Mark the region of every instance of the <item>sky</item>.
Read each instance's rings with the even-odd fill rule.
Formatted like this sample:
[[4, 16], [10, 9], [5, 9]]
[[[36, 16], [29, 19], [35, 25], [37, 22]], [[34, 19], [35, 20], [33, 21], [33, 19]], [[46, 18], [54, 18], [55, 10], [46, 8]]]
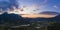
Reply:
[[[28, 17], [31, 16], [32, 17], [33, 16], [33, 17], [40, 17], [41, 16], [47, 17], [50, 16], [50, 17], [54, 15], [48, 15], [46, 16], [44, 14], [42, 15], [40, 14], [41, 12], [45, 12], [46, 11], [47, 12], [51, 11], [51, 12], [57, 12], [57, 13], [60, 13], [60, 0], [0, 0], [0, 13], [2, 12], [3, 13], [3, 12], [8, 12], [8, 13], [15, 13], [15, 14], [30, 14], [30, 15], [21, 15], [25, 17], [25, 16], [28, 16]], [[31, 14], [34, 14], [34, 15], [31, 15]], [[36, 15], [35, 14], [36, 14]], [[35, 15], [35, 16], [34, 15]], [[55, 15], [54, 16], [55, 16]]]
[[21, 11], [23, 13], [28, 13], [28, 14], [32, 13], [36, 14], [34, 13], [39, 13], [45, 11], [49, 11], [56, 12], [60, 13], [60, 0], [0, 0], [0, 11], [2, 8], [2, 11], [7, 11], [8, 8], [13, 11], [13, 7], [20, 8], [19, 11]]
[[[25, 10], [26, 13], [27, 11], [29, 12], [30, 11], [30, 13], [32, 12], [32, 13], [39, 13], [44, 11], [52, 11], [52, 12], [57, 12], [60, 13], [60, 0], [20, 0], [18, 1], [20, 3], [20, 7], [26, 8], [26, 10]], [[25, 7], [28, 7], [28, 8]], [[24, 7], [24, 6], [26, 6]], [[29, 8], [29, 9], [28, 9]], [[28, 9], [28, 10], [27, 9]], [[29, 11], [28, 11], [29, 10]]]

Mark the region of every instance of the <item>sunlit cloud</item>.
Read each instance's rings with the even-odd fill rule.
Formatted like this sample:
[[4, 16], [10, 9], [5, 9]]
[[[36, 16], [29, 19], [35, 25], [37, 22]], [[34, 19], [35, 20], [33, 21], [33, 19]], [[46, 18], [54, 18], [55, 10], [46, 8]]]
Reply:
[[58, 15], [53, 15], [41, 14], [25, 14], [20, 16], [23, 16], [21, 17], [28, 18], [51, 18], [56, 16]]
[[[15, 9], [12, 10], [8, 9], [7, 12], [10, 13], [21, 14], [37, 14], [38, 12], [37, 13], [38, 10], [36, 9], [43, 8], [43, 6], [33, 5], [31, 6], [23, 6], [22, 8], [16, 9], [17, 8], [13, 7]], [[35, 10], [37, 11], [34, 11]], [[41, 10], [40, 9], [40, 11], [41, 11]]]

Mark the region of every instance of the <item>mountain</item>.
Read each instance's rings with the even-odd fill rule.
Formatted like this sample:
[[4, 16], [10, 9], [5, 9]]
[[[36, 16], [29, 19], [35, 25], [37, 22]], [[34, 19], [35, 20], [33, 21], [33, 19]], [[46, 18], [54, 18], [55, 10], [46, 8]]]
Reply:
[[60, 14], [54, 17], [50, 18], [39, 18], [41, 17], [35, 18], [24, 18], [19, 15], [15, 14], [12, 14], [4, 13], [0, 15], [0, 24], [7, 23], [11, 25], [12, 24], [18, 25], [19, 24], [27, 24], [32, 22], [43, 21], [56, 21], [56, 22], [60, 21]]
[[50, 19], [57, 21], [55, 22], [60, 21], [60, 14], [55, 17]]
[[27, 24], [27, 21], [23, 20], [25, 19], [20, 16], [21, 15], [13, 14], [4, 13], [0, 15], [0, 24], [3, 23], [1, 24], [6, 23], [7, 23], [11, 25], [12, 24], [18, 25], [19, 24]]

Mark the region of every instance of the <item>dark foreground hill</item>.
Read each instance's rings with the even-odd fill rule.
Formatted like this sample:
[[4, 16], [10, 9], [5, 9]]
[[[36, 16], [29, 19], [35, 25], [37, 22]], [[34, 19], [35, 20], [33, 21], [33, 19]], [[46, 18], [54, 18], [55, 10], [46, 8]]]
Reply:
[[20, 16], [21, 15], [13, 14], [4, 13], [0, 15], [0, 24], [2, 24], [6, 23], [11, 25], [12, 24], [18, 25], [19, 24], [27, 24], [27, 21], [23, 20], [25, 19]]

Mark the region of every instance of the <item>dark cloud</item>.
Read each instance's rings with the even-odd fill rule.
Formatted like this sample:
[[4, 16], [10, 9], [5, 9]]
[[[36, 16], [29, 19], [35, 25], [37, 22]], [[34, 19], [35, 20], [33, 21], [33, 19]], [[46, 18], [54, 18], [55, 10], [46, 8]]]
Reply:
[[0, 9], [4, 10], [2, 11], [7, 10], [8, 7], [11, 11], [13, 8], [13, 6], [17, 8], [18, 8], [18, 5], [17, 0], [0, 0]]
[[52, 15], [56, 15], [60, 14], [60, 13], [56, 12], [51, 11], [53, 12], [49, 11], [43, 11], [45, 12], [41, 12], [38, 14], [43, 14]]

